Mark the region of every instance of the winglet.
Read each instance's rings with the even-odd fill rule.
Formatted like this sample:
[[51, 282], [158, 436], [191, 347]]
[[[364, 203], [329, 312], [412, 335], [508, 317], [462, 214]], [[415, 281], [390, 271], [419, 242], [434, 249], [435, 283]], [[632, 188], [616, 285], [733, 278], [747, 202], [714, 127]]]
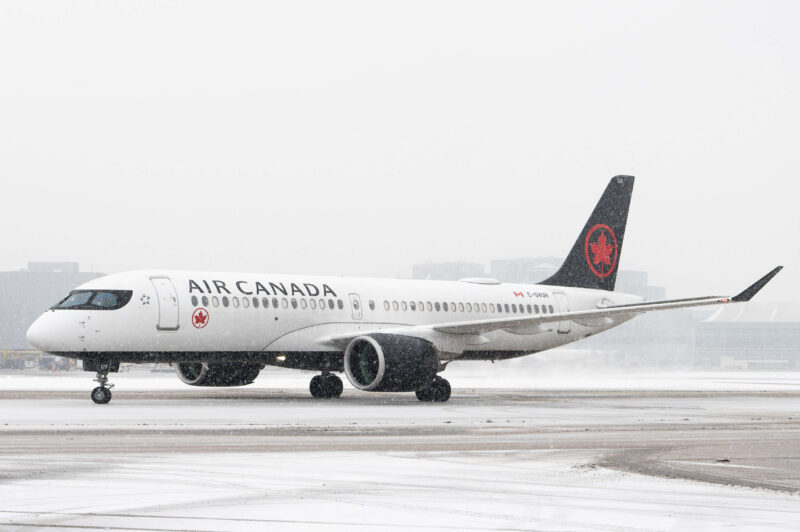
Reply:
[[778, 266], [766, 275], [746, 289], [739, 294], [730, 299], [735, 302], [744, 302], [748, 301], [766, 285], [784, 266]]

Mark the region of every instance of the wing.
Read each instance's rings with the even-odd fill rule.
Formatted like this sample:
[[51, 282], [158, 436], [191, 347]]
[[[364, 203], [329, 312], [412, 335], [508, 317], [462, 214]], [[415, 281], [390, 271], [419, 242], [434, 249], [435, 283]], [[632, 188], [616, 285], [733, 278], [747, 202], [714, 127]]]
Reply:
[[780, 265], [736, 296], [711, 296], [666, 300], [620, 305], [600, 306], [594, 309], [565, 312], [541, 315], [513, 317], [413, 326], [407, 326], [369, 331], [361, 331], [331, 336], [318, 340], [323, 344], [344, 348], [354, 338], [376, 332], [405, 335], [431, 340], [439, 350], [454, 353], [461, 352], [467, 345], [479, 345], [489, 341], [481, 336], [491, 331], [523, 328], [533, 330], [544, 324], [569, 320], [585, 320], [611, 318], [618, 316], [630, 316], [652, 311], [734, 303], [748, 301], [770, 281], [783, 267]]

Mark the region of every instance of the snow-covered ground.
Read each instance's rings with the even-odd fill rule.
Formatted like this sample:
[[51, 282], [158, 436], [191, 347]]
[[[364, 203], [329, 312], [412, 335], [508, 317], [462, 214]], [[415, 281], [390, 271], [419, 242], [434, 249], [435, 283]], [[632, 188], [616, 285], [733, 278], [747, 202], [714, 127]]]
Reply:
[[600, 467], [607, 456], [643, 443], [656, 450], [717, 441], [724, 454], [737, 443], [785, 437], [789, 444], [774, 461], [717, 463], [697, 454], [697, 462], [731, 472], [783, 468], [790, 477], [800, 457], [797, 402], [800, 372], [600, 373], [585, 375], [558, 372], [493, 376], [488, 366], [449, 367], [447, 374], [454, 386], [454, 398], [446, 404], [418, 403], [411, 394], [392, 395], [355, 392], [348, 386], [340, 401], [317, 401], [307, 396], [309, 373], [267, 369], [251, 387], [217, 390], [187, 387], [172, 374], [136, 370], [113, 375], [115, 398], [109, 405], [95, 406], [88, 398], [92, 375], [84, 372], [45, 374], [30, 372], [0, 374], [0, 530], [58, 529], [171, 530], [797, 530], [800, 523], [800, 494], [783, 491], [706, 483], [680, 478], [659, 478]]
[[571, 451], [489, 452], [298, 453], [49, 457], [44, 466], [40, 456], [26, 456], [22, 449], [19, 456], [0, 459], [2, 471], [29, 472], [20, 480], [4, 480], [0, 485], [0, 523], [9, 530], [28, 530], [47, 527], [152, 530], [537, 530], [796, 530], [800, 521], [800, 499], [796, 495], [635, 475], [596, 468], [586, 462], [588, 453]]

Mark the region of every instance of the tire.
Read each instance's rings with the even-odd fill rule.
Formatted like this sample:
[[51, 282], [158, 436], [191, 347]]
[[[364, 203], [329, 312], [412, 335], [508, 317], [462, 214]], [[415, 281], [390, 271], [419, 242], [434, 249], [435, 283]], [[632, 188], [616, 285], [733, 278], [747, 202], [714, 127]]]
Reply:
[[324, 379], [325, 385], [325, 389], [326, 393], [325, 397], [332, 398], [336, 398], [340, 397], [343, 391], [343, 382], [338, 376], [330, 374], [332, 375], [327, 375]]
[[433, 392], [433, 396], [432, 400], [436, 402], [444, 402], [448, 401], [451, 395], [451, 386], [447, 380], [437, 376], [434, 380], [433, 386], [431, 388]]
[[309, 389], [312, 397], [316, 398], [320, 398], [325, 397], [326, 388], [325, 383], [321, 375], [317, 375], [312, 378], [310, 382]]
[[112, 396], [111, 392], [108, 388], [102, 387], [97, 387], [92, 390], [91, 395], [91, 399], [97, 404], [106, 404], [110, 401]]
[[424, 402], [429, 402], [433, 401], [433, 395], [434, 391], [432, 386], [427, 387], [416, 390], [415, 394], [418, 400]]

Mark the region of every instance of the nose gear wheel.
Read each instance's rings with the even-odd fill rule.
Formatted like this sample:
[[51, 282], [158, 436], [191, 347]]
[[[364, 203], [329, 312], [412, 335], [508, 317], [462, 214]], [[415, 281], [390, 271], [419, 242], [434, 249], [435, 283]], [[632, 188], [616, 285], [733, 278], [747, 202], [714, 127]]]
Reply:
[[93, 389], [90, 396], [93, 401], [97, 404], [107, 404], [112, 399], [112, 394], [110, 389], [115, 385], [111, 384], [108, 384], [108, 374], [110, 367], [110, 363], [101, 363], [97, 372], [95, 380], [100, 385]]

